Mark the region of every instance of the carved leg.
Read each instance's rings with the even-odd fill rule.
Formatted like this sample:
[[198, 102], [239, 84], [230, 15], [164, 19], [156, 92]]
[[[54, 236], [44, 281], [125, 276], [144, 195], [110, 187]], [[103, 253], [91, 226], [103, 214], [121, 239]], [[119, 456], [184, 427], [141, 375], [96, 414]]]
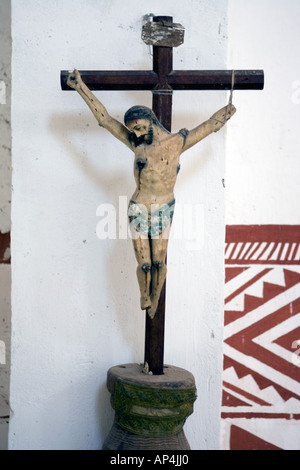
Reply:
[[141, 309], [145, 310], [151, 307], [150, 293], [151, 273], [151, 266], [149, 263], [145, 263], [142, 265], [137, 267], [137, 276], [140, 289], [140, 293], [141, 297], [140, 299]]
[[141, 309], [144, 310], [151, 307], [150, 293], [151, 275], [151, 263], [149, 242], [148, 239], [143, 238], [139, 237], [133, 241], [134, 249], [136, 257], [138, 263], [137, 272], [137, 277], [139, 285], [140, 291], [140, 296]]
[[157, 309], [161, 291], [166, 277], [167, 270], [165, 262], [158, 260], [153, 261], [152, 276], [152, 284], [151, 303], [151, 307], [147, 311], [150, 318], [154, 318]]
[[152, 239], [152, 273], [151, 296], [151, 308], [148, 309], [147, 312], [150, 318], [154, 318], [157, 309], [160, 296], [162, 288], [164, 284], [166, 277], [167, 270], [166, 263], [166, 258], [170, 226], [168, 226], [162, 234]]

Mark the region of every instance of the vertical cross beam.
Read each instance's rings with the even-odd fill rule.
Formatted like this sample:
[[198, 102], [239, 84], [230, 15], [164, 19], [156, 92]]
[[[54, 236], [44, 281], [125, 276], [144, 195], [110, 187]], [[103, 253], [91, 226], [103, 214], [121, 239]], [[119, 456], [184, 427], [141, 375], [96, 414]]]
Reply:
[[[153, 70], [158, 76], [158, 82], [153, 91], [153, 99], [152, 104], [153, 110], [161, 124], [169, 131], [171, 131], [172, 105], [172, 89], [168, 84], [168, 75], [173, 69], [173, 47], [153, 46]], [[165, 24], [172, 23], [172, 17], [161, 16], [159, 17], [154, 17], [153, 22], [164, 21]]]
[[[153, 91], [153, 97], [152, 108], [158, 119], [167, 130], [171, 132], [172, 104], [172, 90], [168, 84], [168, 74], [172, 71], [173, 59], [173, 51], [172, 47], [157, 46], [153, 46], [153, 71], [157, 73], [158, 77], [158, 83]], [[152, 320], [146, 314], [145, 350], [145, 363], [147, 363], [150, 371], [155, 375], [163, 375], [164, 347], [165, 308], [166, 286], [166, 281], [161, 292], [160, 298], [156, 314]], [[154, 22], [164, 21], [166, 23], [172, 23], [173, 18], [166, 16], [153, 17]]]

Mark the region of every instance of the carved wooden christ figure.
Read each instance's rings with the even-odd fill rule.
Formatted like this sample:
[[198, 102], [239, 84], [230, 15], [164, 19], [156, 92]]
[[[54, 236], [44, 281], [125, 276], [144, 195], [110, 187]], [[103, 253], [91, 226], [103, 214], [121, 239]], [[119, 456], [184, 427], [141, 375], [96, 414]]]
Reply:
[[134, 106], [125, 113], [124, 125], [109, 115], [106, 109], [84, 83], [78, 71], [74, 70], [68, 77], [67, 84], [78, 92], [92, 111], [100, 126], [104, 127], [133, 151], [135, 156], [134, 167], [134, 173], [136, 184], [136, 189], [129, 203], [128, 213], [134, 248], [138, 265], [137, 274], [141, 299], [141, 309], [146, 310], [151, 319], [156, 312], [160, 295], [166, 276], [166, 256], [168, 242], [175, 202], [174, 195], [174, 188], [180, 165], [179, 159], [181, 154], [210, 134], [219, 130], [236, 111], [235, 107], [231, 104], [220, 109], [209, 119], [192, 130], [183, 129], [174, 134], [166, 130], [160, 123], [151, 109], [143, 106]]

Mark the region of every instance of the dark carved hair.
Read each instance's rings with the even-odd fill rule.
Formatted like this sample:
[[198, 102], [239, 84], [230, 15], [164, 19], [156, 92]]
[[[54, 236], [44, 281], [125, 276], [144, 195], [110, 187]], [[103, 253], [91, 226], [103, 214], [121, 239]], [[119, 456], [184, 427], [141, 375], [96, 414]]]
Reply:
[[144, 119], [148, 120], [157, 126], [163, 128], [163, 127], [157, 118], [154, 112], [149, 108], [145, 106], [141, 106], [137, 105], [138, 106], [134, 106], [127, 110], [124, 117], [124, 121], [125, 125], [132, 121], [140, 119]]

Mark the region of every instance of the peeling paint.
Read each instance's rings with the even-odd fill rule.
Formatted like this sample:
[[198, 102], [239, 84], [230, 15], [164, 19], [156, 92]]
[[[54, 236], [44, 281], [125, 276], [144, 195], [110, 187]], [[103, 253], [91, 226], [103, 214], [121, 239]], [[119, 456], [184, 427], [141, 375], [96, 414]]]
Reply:
[[10, 232], [2, 233], [0, 230], [0, 263], [9, 263], [10, 261]]

